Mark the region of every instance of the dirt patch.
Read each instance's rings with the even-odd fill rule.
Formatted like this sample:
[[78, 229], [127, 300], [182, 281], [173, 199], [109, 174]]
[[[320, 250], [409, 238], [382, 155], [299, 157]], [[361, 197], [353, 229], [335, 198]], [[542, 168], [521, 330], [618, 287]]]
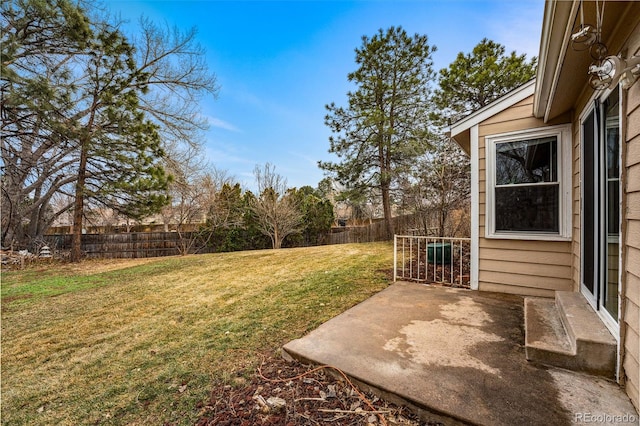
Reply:
[[391, 282], [393, 281], [394, 273], [394, 272], [393, 268], [385, 268], [383, 269], [379, 269], [376, 271], [382, 274], [383, 274], [388, 281]]
[[327, 367], [316, 367], [304, 365], [294, 361], [287, 361], [278, 355], [264, 358], [260, 366], [250, 378], [236, 377], [229, 381], [234, 384], [218, 383], [214, 385], [210, 399], [199, 404], [200, 416], [197, 426], [224, 425], [351, 425], [435, 425], [439, 424], [422, 422], [406, 408], [389, 403], [370, 394], [361, 392], [340, 371]]
[[24, 256], [1, 251], [2, 261], [2, 270], [7, 271], [30, 270], [38, 272], [47, 272], [54, 269], [60, 273], [64, 273], [86, 275], [106, 272], [143, 265], [167, 258], [114, 259], [85, 259], [78, 263], [71, 263], [66, 260], [56, 259], [42, 259], [34, 255]]
[[33, 297], [33, 295], [29, 294], [24, 294], [26, 295], [21, 295], [9, 296], [2, 298], [2, 303], [5, 304], [18, 300], [28, 299]]
[[23, 295], [7, 296], [2, 298], [2, 302], [0, 305], [0, 310], [3, 314], [9, 311], [9, 305], [10, 303], [18, 300], [22, 300], [29, 299], [33, 297], [33, 295], [29, 294], [25, 294], [27, 295]]
[[168, 259], [166, 258], [142, 258], [138, 259], [86, 259], [79, 263], [75, 264], [71, 263], [65, 264], [65, 268], [74, 273], [83, 274], [93, 274], [106, 272], [133, 267], [155, 262], [159, 260]]

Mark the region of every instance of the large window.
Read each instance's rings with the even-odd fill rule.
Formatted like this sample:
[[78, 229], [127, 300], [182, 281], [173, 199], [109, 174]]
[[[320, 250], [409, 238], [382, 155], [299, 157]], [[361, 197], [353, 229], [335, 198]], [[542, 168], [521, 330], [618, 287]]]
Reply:
[[569, 133], [568, 127], [562, 126], [487, 137], [487, 236], [499, 238], [548, 239], [563, 239], [569, 237], [570, 207], [569, 193], [570, 169], [570, 163], [563, 167], [562, 158], [570, 160]]

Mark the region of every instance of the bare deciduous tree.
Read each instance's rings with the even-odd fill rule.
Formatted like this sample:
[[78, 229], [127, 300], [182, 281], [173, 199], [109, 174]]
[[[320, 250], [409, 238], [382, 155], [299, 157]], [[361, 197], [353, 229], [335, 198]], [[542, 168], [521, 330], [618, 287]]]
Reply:
[[[221, 170], [210, 166], [202, 160], [198, 147], [193, 147], [189, 150], [193, 155], [183, 158], [181, 162], [173, 161], [167, 164], [167, 168], [172, 174], [174, 179], [169, 188], [170, 204], [164, 207], [161, 213], [166, 231], [170, 230], [168, 225], [175, 225], [180, 241], [180, 254], [186, 254], [193, 251], [198, 251], [207, 244], [212, 234], [210, 227], [210, 214], [211, 206], [216, 204], [225, 185], [233, 181], [226, 170]], [[202, 232], [197, 232], [193, 225], [199, 226]]]
[[286, 179], [275, 172], [275, 166], [268, 163], [262, 168], [256, 165], [254, 172], [258, 188], [258, 195], [252, 199], [250, 207], [257, 220], [259, 231], [271, 238], [273, 249], [281, 248], [283, 240], [289, 235], [300, 231], [303, 215], [297, 200], [288, 190]]
[[462, 230], [457, 229], [460, 222], [454, 223], [454, 210], [466, 210], [469, 203], [470, 189], [470, 170], [469, 159], [458, 146], [445, 139], [433, 143], [433, 148], [417, 162], [414, 178], [416, 182], [406, 195], [413, 210], [423, 217], [436, 216], [437, 236], [453, 236]]

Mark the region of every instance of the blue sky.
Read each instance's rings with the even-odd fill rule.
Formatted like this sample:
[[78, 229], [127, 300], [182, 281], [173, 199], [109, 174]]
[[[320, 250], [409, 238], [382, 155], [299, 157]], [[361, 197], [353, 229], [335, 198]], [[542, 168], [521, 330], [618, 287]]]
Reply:
[[347, 105], [347, 91], [353, 89], [347, 81], [347, 74], [355, 70], [355, 48], [360, 47], [362, 35], [372, 36], [380, 29], [401, 25], [409, 34], [425, 34], [438, 50], [433, 56], [435, 70], [447, 67], [459, 52], [469, 52], [482, 38], [487, 37], [529, 57], [538, 55], [544, 0], [538, 0], [448, 0], [401, 1], [381, 0], [270, 1], [262, 0], [245, 1], [109, 0], [105, 3], [110, 11], [134, 23], [143, 15], [158, 23], [174, 25], [185, 30], [195, 26], [198, 30], [198, 42], [205, 48], [208, 65], [216, 75], [221, 88], [218, 99], [202, 99], [201, 111], [209, 120], [211, 126], [204, 139], [204, 153], [216, 168], [226, 170], [246, 188], [254, 188], [253, 168], [268, 162], [274, 164], [278, 173], [288, 179], [289, 186], [316, 186], [324, 174], [317, 166], [317, 160], [336, 160], [328, 153], [330, 130], [324, 125], [325, 105], [334, 101], [337, 105]]

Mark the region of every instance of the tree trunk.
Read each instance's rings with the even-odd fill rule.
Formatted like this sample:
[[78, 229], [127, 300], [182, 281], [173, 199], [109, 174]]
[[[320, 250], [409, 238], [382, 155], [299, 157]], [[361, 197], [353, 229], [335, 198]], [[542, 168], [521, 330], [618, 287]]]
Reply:
[[50, 205], [49, 203], [53, 193], [42, 195], [42, 188], [40, 184], [35, 191], [34, 200], [39, 200], [38, 205], [33, 207], [29, 225], [28, 237], [30, 240], [30, 244], [34, 249], [33, 244], [34, 243], [42, 240], [46, 231], [49, 227], [53, 220], [47, 217], [47, 213]]
[[278, 229], [276, 228], [274, 229], [273, 238], [273, 248], [276, 249], [280, 249], [281, 247], [281, 243], [280, 238], [278, 234]]
[[[32, 243], [37, 237], [39, 220], [41, 215], [41, 210], [45, 206], [40, 205], [33, 209], [32, 209], [29, 221], [28, 230], [28, 234]], [[35, 189], [33, 199], [35, 200], [39, 200], [41, 196], [41, 189], [43, 188], [39, 184]]]
[[392, 216], [390, 198], [390, 182], [384, 182], [381, 184], [381, 188], [383, 207], [383, 212], [385, 224], [386, 239], [391, 239], [394, 233], [394, 229], [392, 221]]
[[391, 239], [394, 233], [392, 219], [390, 196], [391, 179], [389, 173], [391, 169], [391, 166], [389, 158], [389, 150], [390, 140], [385, 141], [384, 131], [384, 127], [380, 126], [378, 139], [378, 157], [380, 172], [380, 186], [382, 198], [383, 210], [383, 214], [385, 226], [386, 239]]
[[78, 176], [76, 184], [74, 206], [72, 244], [71, 249], [70, 260], [73, 262], [79, 262], [82, 256], [81, 237], [82, 239], [83, 221], [84, 198], [87, 162], [87, 154], [88, 144], [86, 140], [83, 140], [81, 144], [80, 163], [79, 162]]
[[[451, 183], [447, 178], [448, 176], [446, 168], [447, 166], [444, 164], [440, 170], [440, 195], [439, 193], [440, 201], [440, 236], [445, 237], [447, 217], [451, 214], [451, 205], [448, 201], [448, 196], [451, 191], [451, 187], [448, 185]], [[453, 237], [455, 235], [448, 235], [449, 237]]]
[[3, 213], [2, 222], [3, 227], [2, 232], [2, 248], [8, 248], [13, 249], [13, 241], [15, 237], [14, 231], [15, 227], [15, 214], [13, 208], [13, 204], [7, 193], [4, 187], [2, 189], [3, 193], [2, 212]]

